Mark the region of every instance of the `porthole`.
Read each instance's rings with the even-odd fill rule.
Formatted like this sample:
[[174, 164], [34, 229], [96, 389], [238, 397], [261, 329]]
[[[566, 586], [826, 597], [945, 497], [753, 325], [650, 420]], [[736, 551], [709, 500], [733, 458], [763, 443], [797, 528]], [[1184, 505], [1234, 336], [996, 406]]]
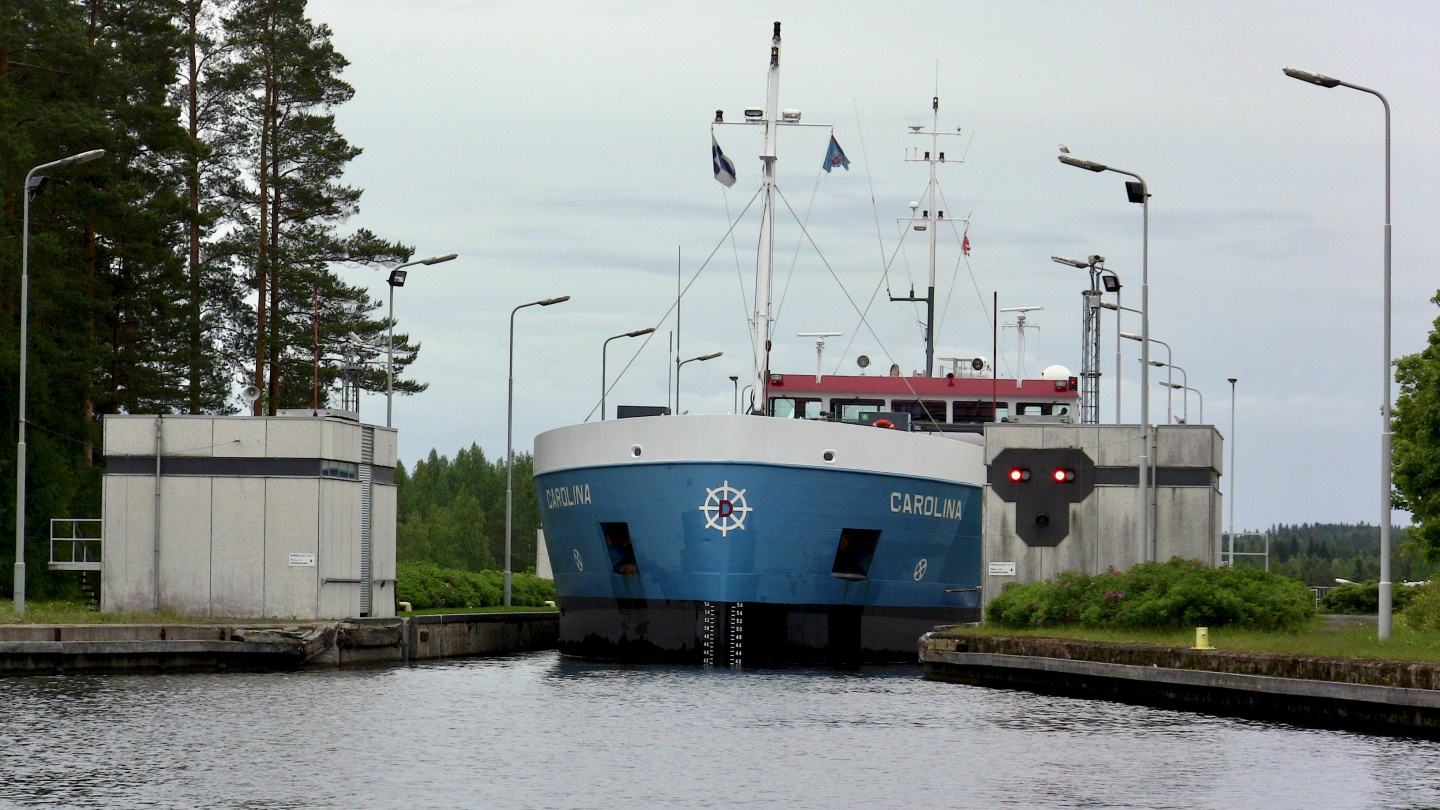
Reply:
[[825, 463], [834, 463], [836, 456], [836, 451], [828, 449], [823, 452], [822, 457]]
[[642, 447], [638, 444], [632, 446], [631, 451], [632, 458], [640, 458], [642, 454]]

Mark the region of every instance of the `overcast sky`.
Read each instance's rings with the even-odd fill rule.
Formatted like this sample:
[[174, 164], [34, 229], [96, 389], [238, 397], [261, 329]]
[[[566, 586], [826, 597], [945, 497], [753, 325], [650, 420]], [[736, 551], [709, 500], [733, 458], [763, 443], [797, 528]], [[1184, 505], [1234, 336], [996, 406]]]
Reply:
[[[403, 460], [479, 443], [492, 458], [504, 455], [508, 311], [518, 303], [569, 293], [568, 304], [523, 310], [516, 321], [516, 449], [530, 450], [535, 433], [584, 420], [599, 399], [601, 340], [658, 322], [675, 296], [677, 246], [687, 280], [717, 250], [683, 301], [684, 356], [724, 351], [722, 359], [686, 366], [682, 407], [695, 412], [729, 412], [733, 394], [728, 375], [750, 373], [746, 318], [757, 234], [753, 210], [723, 245], [728, 206], [737, 215], [758, 187], [760, 131], [734, 126], [716, 130], [740, 177], [728, 193], [710, 176], [710, 123], [717, 108], [736, 120], [746, 106], [763, 106], [771, 21], [783, 21], [781, 107], [802, 109], [805, 122], [828, 123], [853, 162], [850, 171], [822, 175], [826, 129], [782, 129], [777, 182], [849, 294], [865, 306], [898, 239], [896, 220], [925, 189], [925, 164], [904, 163], [909, 125], [927, 123], [938, 70], [942, 128], [964, 130], [945, 150], [967, 160], [941, 168], [947, 214], [971, 216], [968, 268], [951, 234], [941, 241], [939, 356], [990, 354], [989, 295], [998, 290], [1001, 306], [1042, 305], [1026, 356], [1028, 373], [1055, 362], [1079, 370], [1082, 272], [1051, 263], [1049, 256], [1103, 254], [1125, 282], [1125, 304], [1139, 305], [1142, 209], [1127, 203], [1122, 178], [1059, 165], [1056, 148], [1145, 175], [1151, 189], [1151, 328], [1206, 397], [1205, 417], [1229, 437], [1229, 375], [1239, 377], [1237, 526], [1379, 519], [1384, 113], [1372, 95], [1302, 84], [1281, 74], [1284, 65], [1309, 69], [1382, 90], [1394, 105], [1394, 353], [1420, 350], [1436, 314], [1437, 156], [1440, 6], [1423, 3], [902, 3], [548, 4], [458, 0], [311, 0], [311, 16], [331, 25], [357, 96], [337, 112], [342, 133], [365, 150], [347, 176], [366, 191], [355, 225], [416, 245], [419, 256], [458, 251], [460, 260], [414, 271], [396, 302], [400, 326], [424, 342], [414, 372], [431, 390], [395, 403]], [[878, 299], [871, 311], [872, 338], [824, 265], [782, 205], [777, 219], [776, 302], [787, 285], [771, 367], [800, 373], [813, 369], [815, 344], [794, 332], [835, 331], [825, 365], [852, 370], [858, 353], [911, 370], [923, 367], [923, 346], [912, 309]], [[665, 404], [670, 319], [609, 397], [613, 404]], [[924, 242], [910, 238], [890, 269], [895, 294], [924, 285]], [[1114, 319], [1103, 322], [1101, 415], [1113, 419]], [[1125, 347], [1126, 421], [1138, 419], [1138, 354]], [[641, 340], [611, 343], [610, 372], [623, 368]], [[1002, 338], [1001, 374], [1015, 368], [1014, 331]], [[365, 397], [362, 417], [383, 422], [383, 397]], [[382, 272], [348, 271], [383, 294]], [[1165, 395], [1156, 387], [1151, 418], [1165, 420]]]

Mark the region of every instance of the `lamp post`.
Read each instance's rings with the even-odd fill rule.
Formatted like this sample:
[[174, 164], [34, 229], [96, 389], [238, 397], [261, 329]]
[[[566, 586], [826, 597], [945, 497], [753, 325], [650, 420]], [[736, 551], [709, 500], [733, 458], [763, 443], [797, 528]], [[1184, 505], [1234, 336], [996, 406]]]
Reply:
[[1122, 417], [1121, 396], [1122, 340], [1119, 334], [1123, 329], [1122, 316], [1125, 311], [1133, 312], [1139, 314], [1140, 310], [1122, 305], [1121, 284], [1118, 275], [1107, 269], [1102, 277], [1102, 281], [1107, 291], [1113, 291], [1117, 300], [1113, 303], [1101, 301], [1099, 306], [1116, 312], [1117, 322], [1116, 355], [1116, 424], [1120, 424], [1124, 421]]
[[407, 274], [404, 268], [419, 265], [432, 265], [456, 259], [458, 254], [452, 253], [404, 263], [394, 268], [387, 279], [389, 287], [389, 306], [387, 352], [386, 427], [392, 427], [393, 371], [393, 333], [395, 321], [393, 315], [394, 296], [396, 288], [404, 286]]
[[602, 383], [601, 416], [603, 422], [606, 418], [606, 398], [607, 390], [606, 386], [607, 378], [606, 368], [608, 344], [615, 339], [636, 337], [646, 335], [654, 332], [656, 328], [652, 327], [625, 333], [607, 338], [602, 345]]
[[[1182, 374], [1182, 387], [1188, 387], [1188, 375], [1185, 370], [1177, 365], [1152, 360], [1151, 365], [1157, 367], [1168, 367], [1178, 371]], [[1182, 421], [1188, 425], [1188, 396], [1183, 397], [1183, 412]], [[1167, 379], [1167, 383], [1173, 381], [1173, 379]], [[1179, 387], [1173, 390], [1181, 390]]]
[[1203, 408], [1203, 393], [1196, 389], [1184, 384], [1168, 383], [1160, 380], [1160, 384], [1175, 390], [1183, 390], [1187, 393], [1184, 395], [1187, 411], [1182, 420], [1183, 424], [1188, 424], [1188, 393], [1192, 392], [1196, 393], [1199, 400], [1199, 418], [1204, 425]]
[[507, 426], [505, 551], [503, 590], [503, 606], [511, 606], [512, 582], [512, 537], [513, 515], [513, 448], [512, 439], [513, 417], [513, 389], [514, 323], [516, 313], [521, 309], [533, 306], [546, 307], [568, 301], [569, 295], [545, 299], [520, 305], [514, 308], [510, 317], [509, 346], [509, 368], [507, 398]]
[[[1171, 349], [1167, 343], [1157, 339], [1149, 338], [1148, 342], [1160, 344], [1166, 348], [1167, 354], [1167, 362], [1161, 365], [1169, 366], [1173, 357]], [[1126, 332], [1122, 332], [1121, 337], [1135, 341], [1145, 343], [1146, 339], [1140, 335]], [[1173, 397], [1167, 400], [1167, 424], [1173, 421]], [[1142, 364], [1148, 367], [1155, 364], [1146, 357], [1142, 357]], [[1142, 375], [1142, 385], [1147, 381], [1148, 375]], [[1167, 382], [1173, 381], [1173, 377], [1167, 373]]]
[[1234, 566], [1234, 511], [1235, 507], [1236, 473], [1235, 463], [1236, 441], [1235, 427], [1236, 423], [1236, 389], [1237, 377], [1231, 376], [1227, 379], [1231, 386], [1231, 405], [1230, 450], [1231, 459], [1230, 468], [1229, 528], [1230, 538], [1230, 566]]
[[733, 374], [728, 376], [734, 388], [734, 400], [733, 413], [738, 415], [739, 391], [738, 382], [739, 376]]
[[20, 354], [18, 408], [17, 473], [13, 610], [16, 616], [23, 616], [25, 608], [25, 585], [26, 573], [24, 539], [26, 519], [26, 420], [26, 386], [28, 366], [28, 231], [30, 200], [43, 189], [48, 178], [35, 176], [39, 171], [84, 163], [103, 157], [106, 150], [95, 149], [36, 166], [27, 173], [22, 187], [23, 205]]
[[692, 358], [678, 362], [676, 368], [676, 398], [675, 409], [677, 415], [681, 413], [679, 397], [680, 393], [680, 371], [686, 363], [699, 361], [705, 361], [723, 356], [723, 352], [715, 352], [713, 353]]
[[1142, 252], [1141, 351], [1141, 434], [1142, 442], [1138, 474], [1141, 503], [1140, 540], [1142, 562], [1151, 559], [1150, 538], [1151, 511], [1150, 506], [1150, 460], [1151, 446], [1149, 406], [1149, 388], [1148, 255], [1148, 186], [1144, 179], [1138, 174], [1076, 157], [1063, 147], [1058, 159], [1062, 163], [1098, 173], [1108, 171], [1135, 178], [1133, 182], [1126, 182], [1128, 201], [1143, 205]]
[[1318, 74], [1286, 67], [1282, 72], [1293, 78], [1327, 88], [1343, 86], [1373, 95], [1381, 101], [1385, 115], [1385, 203], [1384, 248], [1383, 383], [1381, 449], [1380, 581], [1379, 586], [1378, 635], [1380, 639], [1390, 639], [1392, 626], [1392, 587], [1390, 572], [1392, 494], [1391, 478], [1392, 470], [1391, 398], [1392, 376], [1391, 351], [1391, 131], [1391, 111], [1387, 98], [1376, 90]]

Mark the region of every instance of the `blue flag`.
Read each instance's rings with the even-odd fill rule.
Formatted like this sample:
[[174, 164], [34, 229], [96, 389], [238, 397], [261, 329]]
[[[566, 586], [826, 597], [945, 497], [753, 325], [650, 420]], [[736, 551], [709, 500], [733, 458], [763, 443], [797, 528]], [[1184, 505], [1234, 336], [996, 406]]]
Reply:
[[727, 187], [733, 186], [736, 181], [735, 166], [723, 153], [712, 132], [712, 158], [714, 175], [715, 179]]
[[834, 167], [842, 167], [848, 171], [850, 162], [832, 134], [827, 152], [823, 168], [829, 174]]

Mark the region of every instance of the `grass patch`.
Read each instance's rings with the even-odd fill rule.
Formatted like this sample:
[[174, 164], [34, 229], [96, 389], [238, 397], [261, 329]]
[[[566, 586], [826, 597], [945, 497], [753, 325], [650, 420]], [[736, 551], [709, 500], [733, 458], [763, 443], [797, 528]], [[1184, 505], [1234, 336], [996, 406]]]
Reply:
[[523, 612], [559, 612], [557, 607], [513, 605], [509, 607], [501, 606], [492, 606], [472, 608], [435, 608], [410, 611], [400, 611], [396, 615], [406, 617], [424, 615], [453, 614], [500, 613]]
[[[1440, 663], [1440, 630], [1395, 630], [1391, 640], [1379, 641], [1375, 627], [1353, 627], [1331, 628], [1317, 618], [1295, 631], [1267, 631], [1231, 628], [1210, 628], [1210, 644], [1219, 649], [1243, 652], [1285, 653], [1312, 656], [1362, 658], [1433, 662]], [[1185, 647], [1194, 646], [1194, 630], [1163, 630], [1061, 627], [1038, 629], [1014, 629], [993, 625], [983, 625], [976, 627], [957, 627], [954, 632], [990, 635], [1056, 638]]]
[[[235, 617], [205, 616], [195, 616], [172, 612], [102, 612], [91, 610], [86, 603], [67, 601], [39, 601], [27, 600], [24, 616], [17, 616], [14, 612], [12, 600], [0, 600], [0, 624], [83, 624], [106, 623], [147, 624], [215, 624], [254, 623], [258, 620]], [[263, 620], [277, 623], [285, 621], [281, 619]]]

